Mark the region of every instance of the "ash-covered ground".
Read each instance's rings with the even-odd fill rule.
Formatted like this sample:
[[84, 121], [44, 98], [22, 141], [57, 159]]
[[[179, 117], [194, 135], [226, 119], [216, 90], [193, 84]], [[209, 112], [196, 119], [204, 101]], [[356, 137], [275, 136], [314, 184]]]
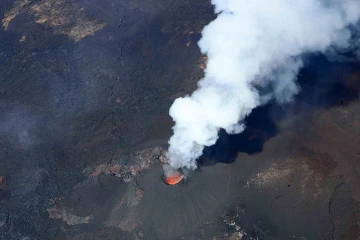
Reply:
[[281, 106], [271, 103], [254, 111], [247, 119], [247, 130], [241, 134], [232, 136], [221, 133], [217, 144], [205, 150], [197, 170], [189, 173], [186, 179], [176, 186], [165, 185], [162, 180], [162, 163], [167, 161], [164, 156], [173, 123], [168, 115], [168, 109], [175, 98], [192, 92], [203, 73], [205, 58], [200, 53], [196, 44], [200, 36], [201, 29], [215, 17], [209, 1], [139, 0], [76, 1], [60, 0], [4, 0], [0, 7], [1, 24], [0, 39], [0, 239], [72, 239], [76, 240], [103, 239], [319, 239], [358, 239], [360, 230], [360, 149], [360, 77], [359, 62], [343, 58], [338, 62], [331, 63], [320, 56], [308, 57], [306, 68], [302, 70], [299, 79], [302, 91], [291, 105]]

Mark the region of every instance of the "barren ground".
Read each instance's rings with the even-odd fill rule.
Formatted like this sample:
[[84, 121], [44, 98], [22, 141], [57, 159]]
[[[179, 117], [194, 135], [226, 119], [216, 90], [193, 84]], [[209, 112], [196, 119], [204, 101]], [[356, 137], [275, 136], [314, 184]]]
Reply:
[[273, 103], [257, 110], [247, 119], [248, 130], [238, 136], [229, 136], [221, 132], [217, 146], [206, 149], [197, 170], [189, 173], [188, 178], [175, 186], [166, 186], [161, 179], [163, 156], [171, 130], [172, 122], [168, 115], [168, 110], [173, 100], [193, 91], [202, 75], [205, 59], [196, 46], [202, 28], [214, 18], [209, 1], [137, 0], [78, 1], [58, 0], [4, 0], [0, 7], [1, 24], [0, 41], [0, 239], [71, 239], [75, 240], [122, 239], [322, 239], [345, 239], [352, 240], [360, 238], [359, 220], [360, 182], [360, 102], [358, 98], [360, 87], [359, 64], [352, 62], [330, 63], [318, 56], [309, 59], [307, 68], [300, 73], [299, 81], [303, 90], [292, 105], [280, 107]]

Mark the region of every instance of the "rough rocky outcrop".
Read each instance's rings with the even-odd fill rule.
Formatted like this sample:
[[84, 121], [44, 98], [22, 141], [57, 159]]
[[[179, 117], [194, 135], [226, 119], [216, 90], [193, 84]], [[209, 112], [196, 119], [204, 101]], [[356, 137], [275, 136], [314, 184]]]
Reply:
[[[88, 167], [83, 171], [91, 177], [96, 177], [102, 174], [107, 175], [112, 175], [117, 177], [121, 179], [122, 181], [127, 182], [133, 181], [136, 176], [140, 174], [144, 170], [149, 168], [153, 165], [163, 163], [163, 164], [167, 163], [166, 151], [160, 147], [153, 148], [149, 148], [129, 154], [125, 155], [120, 155], [116, 157], [108, 163], [104, 163], [93, 167]], [[130, 164], [126, 165], [123, 164], [125, 158], [126, 162], [130, 162]]]

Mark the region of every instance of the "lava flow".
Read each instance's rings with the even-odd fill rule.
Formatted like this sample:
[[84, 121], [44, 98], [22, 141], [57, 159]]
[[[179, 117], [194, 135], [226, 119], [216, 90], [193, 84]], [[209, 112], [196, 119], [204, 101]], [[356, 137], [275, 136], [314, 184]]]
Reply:
[[176, 173], [175, 174], [166, 176], [164, 180], [165, 180], [165, 182], [169, 185], [175, 185], [179, 183], [182, 179], [183, 179], [184, 175], [178, 172]]

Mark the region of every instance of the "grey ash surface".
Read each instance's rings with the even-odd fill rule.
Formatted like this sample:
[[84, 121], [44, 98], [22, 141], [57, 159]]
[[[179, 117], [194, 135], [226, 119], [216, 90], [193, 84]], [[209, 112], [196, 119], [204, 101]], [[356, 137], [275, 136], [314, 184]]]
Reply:
[[[360, 162], [360, 103], [358, 99], [360, 76], [357, 64], [324, 65], [318, 60], [312, 61], [314, 67], [302, 72], [303, 92], [289, 109], [272, 106], [249, 119], [249, 130], [237, 137], [222, 136], [214, 148], [208, 149], [201, 161], [201, 166], [176, 187], [167, 186], [161, 180], [163, 156], [171, 130], [172, 123], [167, 111], [175, 98], [192, 92], [201, 76], [204, 62], [196, 44], [202, 28], [215, 17], [209, 1], [137, 0], [126, 1], [4, 0], [0, 7], [2, 26], [0, 33], [0, 177], [0, 239], [77, 239], [287, 239], [359, 239]], [[272, 124], [258, 125], [256, 119], [266, 119]], [[325, 81], [337, 78], [329, 88]], [[309, 79], [317, 79], [315, 86]]]

